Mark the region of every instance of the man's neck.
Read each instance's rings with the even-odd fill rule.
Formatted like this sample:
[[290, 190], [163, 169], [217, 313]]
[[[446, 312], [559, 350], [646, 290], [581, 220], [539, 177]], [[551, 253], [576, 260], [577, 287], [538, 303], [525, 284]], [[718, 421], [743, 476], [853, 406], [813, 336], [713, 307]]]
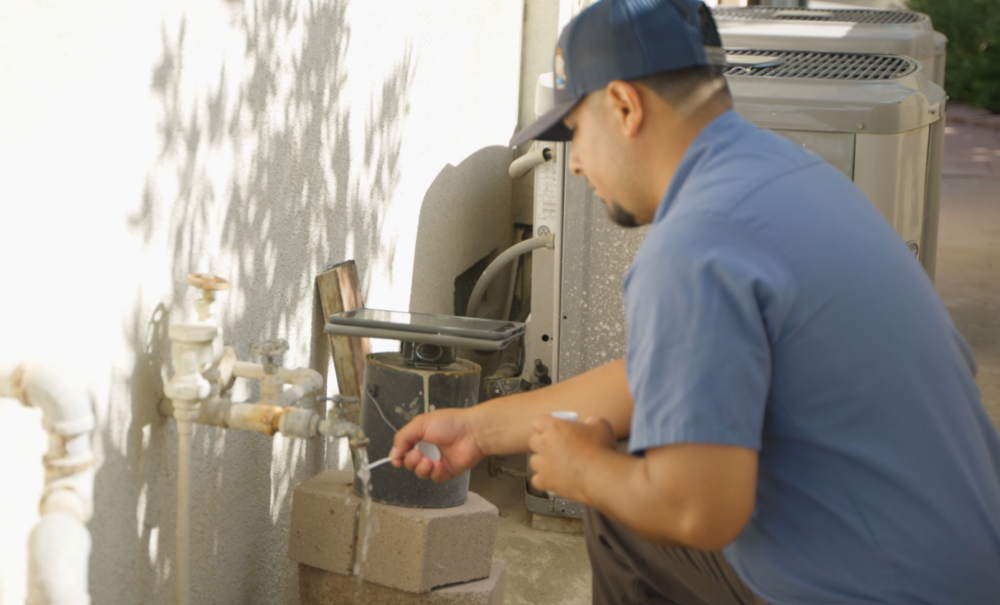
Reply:
[[698, 111], [682, 118], [676, 117], [663, 126], [664, 134], [657, 148], [658, 152], [651, 155], [650, 188], [647, 198], [653, 207], [652, 215], [654, 216], [668, 189], [676, 171], [691, 145], [701, 132], [718, 117], [732, 108], [732, 103], [728, 96], [708, 102]]

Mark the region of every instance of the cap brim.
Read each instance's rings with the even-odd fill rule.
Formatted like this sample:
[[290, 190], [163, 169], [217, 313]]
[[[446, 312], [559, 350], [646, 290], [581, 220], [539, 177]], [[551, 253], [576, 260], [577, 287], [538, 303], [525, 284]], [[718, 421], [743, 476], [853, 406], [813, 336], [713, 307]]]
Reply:
[[572, 141], [572, 131], [563, 124], [563, 119], [580, 101], [583, 97], [567, 100], [554, 106], [530, 125], [514, 135], [510, 141], [511, 146], [519, 145], [532, 140], [555, 141]]

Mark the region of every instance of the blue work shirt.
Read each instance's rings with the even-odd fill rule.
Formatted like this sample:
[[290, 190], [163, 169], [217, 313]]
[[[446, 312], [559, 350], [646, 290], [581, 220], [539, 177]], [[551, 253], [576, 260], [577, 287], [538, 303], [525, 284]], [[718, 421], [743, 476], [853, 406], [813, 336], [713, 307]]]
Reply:
[[850, 180], [816, 155], [727, 111], [699, 133], [680, 164], [625, 281], [628, 383], [635, 402], [630, 441], [632, 453], [675, 443], [728, 444], [760, 452], [755, 510], [745, 529], [723, 553], [742, 579], [758, 594], [776, 605], [903, 603], [973, 605], [1000, 604], [1000, 439], [981, 403], [972, 355], [921, 265], [890, 225]]

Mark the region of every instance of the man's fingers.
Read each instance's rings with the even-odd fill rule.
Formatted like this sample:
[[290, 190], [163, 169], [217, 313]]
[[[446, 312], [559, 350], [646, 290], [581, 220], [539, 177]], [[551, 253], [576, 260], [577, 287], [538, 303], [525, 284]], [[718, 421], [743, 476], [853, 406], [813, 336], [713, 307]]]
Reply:
[[431, 477], [431, 474], [434, 469], [434, 462], [428, 458], [423, 457], [414, 469], [415, 474], [421, 479], [427, 479]]
[[454, 470], [445, 460], [441, 460], [439, 463], [435, 463], [433, 472], [431, 474], [431, 478], [434, 482], [439, 483], [447, 482], [458, 475]]
[[533, 436], [529, 438], [529, 449], [533, 452], [539, 452], [543, 444], [543, 439], [541, 434], [536, 432]]
[[535, 455], [530, 457], [529, 461], [529, 465], [532, 470], [537, 473], [539, 471], [539, 467], [541, 459], [541, 456]]
[[411, 450], [405, 454], [403, 458], [403, 463], [408, 470], [415, 470], [420, 462], [420, 461], [424, 459], [423, 455], [417, 450]]
[[401, 458], [413, 449], [416, 443], [422, 440], [426, 427], [425, 417], [419, 416], [397, 432], [394, 438], [393, 445], [389, 453], [389, 457], [395, 461]]

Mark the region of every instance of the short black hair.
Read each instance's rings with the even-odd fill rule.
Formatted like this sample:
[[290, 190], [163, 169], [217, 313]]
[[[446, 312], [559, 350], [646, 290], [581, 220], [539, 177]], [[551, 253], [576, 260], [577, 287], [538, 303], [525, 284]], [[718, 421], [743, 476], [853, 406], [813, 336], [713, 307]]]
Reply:
[[723, 75], [723, 68], [717, 66], [701, 65], [682, 69], [660, 73], [638, 79], [633, 81], [653, 91], [666, 102], [675, 107], [682, 107], [699, 90], [705, 85], [722, 80], [722, 86], [719, 91], [712, 95], [712, 99], [721, 94], [731, 98], [730, 92]]

